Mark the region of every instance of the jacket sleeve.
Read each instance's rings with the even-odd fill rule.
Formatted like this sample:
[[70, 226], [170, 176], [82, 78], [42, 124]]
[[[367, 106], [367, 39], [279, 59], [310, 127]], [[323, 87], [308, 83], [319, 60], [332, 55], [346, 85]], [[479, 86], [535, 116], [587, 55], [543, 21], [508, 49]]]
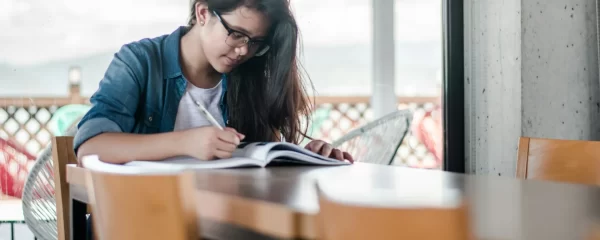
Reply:
[[132, 132], [135, 122], [135, 116], [142, 91], [141, 84], [145, 66], [138, 56], [135, 52], [135, 46], [125, 45], [115, 54], [102, 80], [100, 81], [98, 90], [94, 93], [90, 99], [92, 106], [78, 124], [78, 130], [75, 136], [73, 146], [76, 154], [79, 147], [88, 140], [100, 134], [108, 132]]

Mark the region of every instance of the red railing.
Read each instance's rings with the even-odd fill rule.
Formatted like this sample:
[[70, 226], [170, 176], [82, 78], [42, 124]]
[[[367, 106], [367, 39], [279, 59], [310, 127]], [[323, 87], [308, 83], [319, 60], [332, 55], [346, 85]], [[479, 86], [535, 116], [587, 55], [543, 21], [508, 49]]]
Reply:
[[0, 138], [0, 161], [0, 194], [6, 195], [18, 198], [21, 198], [24, 184], [28, 173], [35, 160], [35, 156], [27, 152], [24, 147], [11, 141]]

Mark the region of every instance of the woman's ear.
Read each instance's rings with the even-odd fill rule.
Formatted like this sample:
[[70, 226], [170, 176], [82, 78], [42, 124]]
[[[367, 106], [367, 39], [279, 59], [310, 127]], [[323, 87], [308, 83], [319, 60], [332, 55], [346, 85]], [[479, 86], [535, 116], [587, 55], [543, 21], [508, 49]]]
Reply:
[[197, 2], [195, 6], [196, 19], [196, 23], [200, 25], [201, 26], [205, 25], [210, 15], [210, 11], [208, 9], [207, 5]]

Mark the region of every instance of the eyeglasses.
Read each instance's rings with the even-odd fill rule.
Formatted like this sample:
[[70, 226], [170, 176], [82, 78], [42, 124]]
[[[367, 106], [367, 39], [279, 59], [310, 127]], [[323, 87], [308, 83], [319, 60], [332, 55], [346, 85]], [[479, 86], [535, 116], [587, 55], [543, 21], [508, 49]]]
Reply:
[[220, 14], [213, 10], [213, 12], [217, 17], [227, 31], [228, 35], [225, 41], [227, 45], [237, 48], [242, 46], [247, 45], [249, 53], [255, 56], [261, 56], [265, 54], [269, 50], [270, 46], [266, 42], [265, 40], [259, 40], [253, 39], [246, 34], [230, 28], [228, 24], [223, 20]]

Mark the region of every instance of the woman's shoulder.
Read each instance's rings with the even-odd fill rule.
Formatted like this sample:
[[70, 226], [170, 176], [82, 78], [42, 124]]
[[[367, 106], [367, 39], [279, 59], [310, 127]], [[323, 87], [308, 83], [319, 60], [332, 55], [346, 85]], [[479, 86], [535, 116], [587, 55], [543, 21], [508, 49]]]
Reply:
[[138, 60], [145, 61], [156, 59], [161, 57], [162, 50], [163, 42], [167, 35], [157, 37], [153, 38], [146, 38], [139, 40], [130, 42], [123, 45], [115, 55], [121, 55], [131, 57]]
[[133, 70], [141, 70], [141, 72], [148, 72], [161, 73], [166, 65], [178, 63], [179, 47], [179, 42], [181, 33], [185, 29], [179, 28], [171, 34], [167, 34], [151, 38], [145, 38], [124, 44], [115, 56], [123, 59], [128, 63], [130, 63]]
[[132, 41], [123, 45], [123, 47], [132, 48], [139, 52], [140, 53], [155, 53], [160, 52], [161, 49], [164, 48], [164, 42], [166, 41], [170, 34], [167, 34], [163, 35], [150, 38], [145, 38], [134, 41]]

